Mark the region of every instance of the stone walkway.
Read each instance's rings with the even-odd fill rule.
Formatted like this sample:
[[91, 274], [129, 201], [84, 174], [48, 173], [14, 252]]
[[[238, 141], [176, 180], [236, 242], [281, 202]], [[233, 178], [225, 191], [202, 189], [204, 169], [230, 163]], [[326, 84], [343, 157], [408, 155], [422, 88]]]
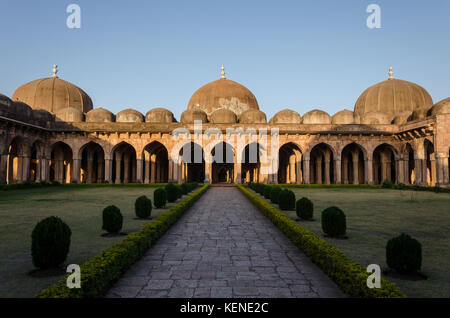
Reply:
[[297, 297], [340, 297], [344, 296], [337, 286], [296, 247], [234, 187], [211, 187], [187, 212], [145, 255], [140, 261], [133, 265], [115, 285], [107, 292], [106, 297], [175, 297], [180, 298], [203, 297], [223, 298], [238, 297], [263, 297], [274, 298]]

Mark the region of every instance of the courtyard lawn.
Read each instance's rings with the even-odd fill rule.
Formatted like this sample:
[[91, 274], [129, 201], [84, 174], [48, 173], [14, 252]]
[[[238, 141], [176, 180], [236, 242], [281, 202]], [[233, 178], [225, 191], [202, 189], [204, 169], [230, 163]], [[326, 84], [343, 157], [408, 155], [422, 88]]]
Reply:
[[[119, 207], [124, 217], [122, 232], [129, 234], [137, 231], [152, 220], [138, 220], [135, 215], [134, 208], [134, 203], [137, 197], [145, 195], [153, 201], [153, 193], [156, 187], [118, 186], [89, 186], [83, 187], [49, 187], [24, 190], [0, 191], [0, 297], [32, 297], [44, 288], [48, 287], [61, 278], [63, 274], [40, 277], [44, 275], [28, 275], [34, 268], [31, 257], [31, 233], [38, 221], [49, 216], [58, 216], [69, 225], [72, 231], [70, 251], [65, 264], [81, 264], [111, 245], [125, 238], [125, 236], [109, 237], [101, 237], [102, 232], [102, 209], [109, 205], [115, 205]], [[152, 208], [152, 218], [156, 217], [166, 210]], [[172, 207], [176, 203], [169, 203], [166, 208]]]
[[[296, 221], [301, 225], [312, 231], [320, 237], [324, 237], [321, 225], [321, 213], [326, 207], [335, 206], [341, 208], [347, 215], [347, 234], [349, 239], [345, 240], [324, 238], [342, 251], [352, 259], [364, 266], [371, 264], [379, 264], [382, 269], [387, 269], [385, 250], [388, 240], [404, 232], [421, 241], [423, 253], [422, 272], [428, 276], [428, 280], [413, 281], [394, 278], [390, 276], [383, 276], [387, 279], [393, 281], [409, 297], [450, 297], [450, 194], [441, 193], [376, 189], [342, 188], [318, 188], [314, 189], [302, 188], [290, 188], [294, 191], [297, 200], [305, 196], [314, 202], [314, 221]], [[284, 211], [291, 219], [298, 220], [295, 211]]]

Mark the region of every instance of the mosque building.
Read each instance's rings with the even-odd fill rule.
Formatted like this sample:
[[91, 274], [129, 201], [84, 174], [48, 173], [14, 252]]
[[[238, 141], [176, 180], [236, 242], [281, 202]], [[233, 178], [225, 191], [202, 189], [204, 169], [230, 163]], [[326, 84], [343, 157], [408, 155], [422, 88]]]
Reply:
[[[366, 89], [356, 101], [353, 111], [345, 109], [332, 116], [321, 110], [312, 110], [302, 115], [291, 109], [281, 110], [268, 120], [251, 91], [242, 85], [226, 78], [223, 66], [220, 78], [198, 89], [192, 96], [178, 122], [170, 110], [163, 108], [150, 109], [145, 115], [134, 109], [126, 109], [115, 114], [103, 108], [95, 108], [92, 99], [79, 87], [58, 77], [55, 65], [52, 76], [27, 83], [18, 88], [11, 98], [0, 94], [0, 183], [8, 184], [24, 182], [55, 181], [62, 183], [146, 183], [185, 182], [238, 183], [255, 182], [289, 184], [381, 184], [385, 179], [397, 183], [436, 186], [449, 186], [450, 116], [450, 98], [435, 103], [429, 93], [417, 84], [394, 78], [391, 67], [388, 79]], [[268, 134], [266, 145], [249, 138], [243, 149], [238, 149], [236, 142], [230, 142], [227, 133], [228, 128], [245, 131], [255, 129], [257, 134], [265, 130], [277, 130], [277, 135]], [[183, 128], [195, 135], [195, 124], [201, 121], [202, 132], [212, 128], [222, 133], [220, 138], [209, 141], [192, 137], [178, 150], [179, 142], [173, 138], [172, 131]], [[259, 155], [264, 148], [274, 144], [274, 135], [277, 139], [277, 169], [263, 169], [266, 164]], [[249, 160], [251, 146], [257, 149], [256, 160]], [[216, 158], [216, 154], [227, 155], [233, 160], [210, 160]], [[190, 160], [195, 150], [201, 154], [200, 160]]]

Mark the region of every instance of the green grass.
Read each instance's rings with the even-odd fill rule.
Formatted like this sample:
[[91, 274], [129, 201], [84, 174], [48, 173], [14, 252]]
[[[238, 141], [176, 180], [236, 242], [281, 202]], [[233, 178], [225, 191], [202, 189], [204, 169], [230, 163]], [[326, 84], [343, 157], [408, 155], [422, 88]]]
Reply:
[[[115, 205], [119, 207], [124, 217], [123, 232], [130, 234], [136, 232], [152, 220], [138, 220], [135, 215], [134, 208], [135, 199], [142, 195], [147, 195], [153, 202], [153, 193], [156, 187], [145, 187], [127, 186], [115, 187], [90, 186], [86, 187], [47, 187], [24, 190], [15, 190], [0, 192], [0, 297], [32, 297], [44, 288], [48, 287], [60, 279], [63, 275], [43, 277], [30, 276], [29, 272], [34, 270], [31, 257], [31, 233], [38, 221], [49, 216], [57, 216], [63, 219], [70, 227], [72, 231], [71, 246], [66, 264], [81, 264], [99, 253], [104, 249], [123, 239], [126, 236], [112, 237], [101, 237], [102, 232], [102, 209], [108, 205]], [[164, 209], [152, 209], [152, 217], [156, 217], [166, 210]], [[177, 203], [168, 203], [167, 208], [171, 207]]]
[[[347, 217], [347, 230], [348, 240], [324, 238], [338, 248], [352, 259], [364, 266], [371, 264], [379, 264], [383, 269], [387, 269], [385, 254], [385, 248], [388, 240], [404, 232], [419, 240], [422, 244], [423, 254], [422, 272], [428, 276], [428, 280], [413, 281], [384, 276], [389, 280], [396, 283], [399, 288], [409, 297], [450, 297], [450, 195], [445, 193], [422, 192], [378, 189], [338, 188], [318, 189], [310, 188], [298, 189], [292, 188], [297, 200], [305, 196], [314, 202], [314, 221], [296, 221], [301, 225], [317, 234], [323, 237], [320, 217], [323, 210], [330, 206], [337, 206], [345, 212]], [[298, 220], [295, 211], [284, 211], [291, 219]]]

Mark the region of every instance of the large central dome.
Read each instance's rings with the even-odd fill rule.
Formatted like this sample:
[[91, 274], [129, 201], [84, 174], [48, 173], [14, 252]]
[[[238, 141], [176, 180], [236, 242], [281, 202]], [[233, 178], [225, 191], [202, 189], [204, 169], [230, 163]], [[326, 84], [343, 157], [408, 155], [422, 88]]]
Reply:
[[238, 116], [242, 113], [250, 109], [260, 110], [255, 96], [247, 88], [240, 84], [231, 80], [226, 79], [224, 71], [222, 66], [222, 75], [220, 79], [205, 85], [196, 91], [191, 98], [188, 105], [188, 109], [201, 109], [209, 116], [216, 110], [223, 108], [233, 111]]

